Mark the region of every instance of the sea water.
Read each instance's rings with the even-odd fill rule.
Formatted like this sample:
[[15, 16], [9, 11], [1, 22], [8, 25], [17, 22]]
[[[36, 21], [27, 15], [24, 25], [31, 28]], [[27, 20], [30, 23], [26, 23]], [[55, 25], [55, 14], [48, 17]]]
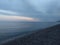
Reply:
[[38, 31], [36, 30], [47, 28], [52, 26], [58, 24], [58, 22], [0, 22], [0, 42], [11, 38], [14, 37], [26, 34], [31, 33], [33, 31]]

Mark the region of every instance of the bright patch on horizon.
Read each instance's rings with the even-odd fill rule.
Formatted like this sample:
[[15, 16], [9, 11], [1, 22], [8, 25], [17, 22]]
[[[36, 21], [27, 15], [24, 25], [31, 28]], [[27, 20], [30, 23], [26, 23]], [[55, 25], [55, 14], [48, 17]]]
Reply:
[[[0, 9], [0, 13], [3, 13], [1, 14], [0, 15], [0, 20], [3, 21], [1, 20], [6, 21], [34, 21], [32, 22], [36, 21], [39, 21], [39, 19], [29, 17], [21, 16], [16, 16], [19, 14], [16, 12], [11, 11], [7, 10], [4, 10]], [[4, 13], [5, 13], [5, 14], [4, 15]], [[5, 15], [6, 14], [8, 15]]]
[[28, 17], [20, 16], [12, 16], [4, 15], [0, 14], [0, 20], [9, 21], [40, 21], [37, 19]]

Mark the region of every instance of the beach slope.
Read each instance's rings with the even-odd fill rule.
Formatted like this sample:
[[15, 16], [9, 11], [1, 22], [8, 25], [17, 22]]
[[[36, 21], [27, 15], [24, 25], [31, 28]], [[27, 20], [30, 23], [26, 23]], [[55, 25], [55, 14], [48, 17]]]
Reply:
[[32, 34], [19, 38], [9, 42], [2, 44], [3, 45], [60, 45], [60, 24], [53, 26], [45, 29], [39, 30], [35, 32], [32, 33]]

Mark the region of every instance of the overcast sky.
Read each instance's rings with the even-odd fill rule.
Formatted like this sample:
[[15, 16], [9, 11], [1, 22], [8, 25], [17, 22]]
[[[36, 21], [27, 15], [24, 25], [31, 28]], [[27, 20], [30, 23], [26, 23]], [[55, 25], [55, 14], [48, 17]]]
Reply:
[[8, 20], [6, 19], [10, 20], [14, 19], [12, 20], [17, 20], [30, 21], [56, 21], [60, 20], [60, 1], [58, 0], [0, 0], [0, 20]]

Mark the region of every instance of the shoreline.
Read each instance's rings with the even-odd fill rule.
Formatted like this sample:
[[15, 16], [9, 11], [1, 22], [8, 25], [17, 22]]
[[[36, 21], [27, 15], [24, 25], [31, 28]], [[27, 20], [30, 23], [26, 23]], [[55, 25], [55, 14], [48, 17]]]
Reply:
[[[15, 40], [3, 44], [1, 45], [25, 45], [26, 44], [27, 45], [27, 44], [34, 45], [36, 43], [36, 45], [38, 44], [42, 45], [44, 43], [44, 45], [46, 44], [47, 45], [47, 43], [49, 42], [48, 40], [52, 40], [52, 42], [50, 41], [52, 43], [52, 42], [55, 42], [54, 44], [56, 43], [56, 40], [53, 40], [53, 39], [56, 39], [56, 36], [57, 36], [57, 38], [59, 38], [60, 39], [56, 34], [57, 32], [55, 32], [60, 30], [60, 24], [57, 24], [57, 25], [48, 28], [50, 28], [42, 29], [42, 30], [39, 30], [38, 31], [26, 36], [24, 36], [20, 38], [15, 39]], [[55, 36], [54, 38], [53, 36]], [[38, 39], [40, 40], [38, 41]], [[40, 42], [42, 42], [41, 44]], [[52, 38], [52, 39], [49, 38]], [[34, 44], [31, 43], [34, 43]], [[45, 39], [43, 40], [43, 39]], [[34, 41], [34, 40], [36, 40]], [[35, 41], [37, 41], [35, 42]], [[49, 36], [50, 35], [50, 36]], [[53, 36], [52, 36], [53, 35]], [[52, 36], [52, 37], [51, 36]], [[59, 41], [60, 41], [60, 40]], [[33, 41], [33, 42], [32, 42]]]

